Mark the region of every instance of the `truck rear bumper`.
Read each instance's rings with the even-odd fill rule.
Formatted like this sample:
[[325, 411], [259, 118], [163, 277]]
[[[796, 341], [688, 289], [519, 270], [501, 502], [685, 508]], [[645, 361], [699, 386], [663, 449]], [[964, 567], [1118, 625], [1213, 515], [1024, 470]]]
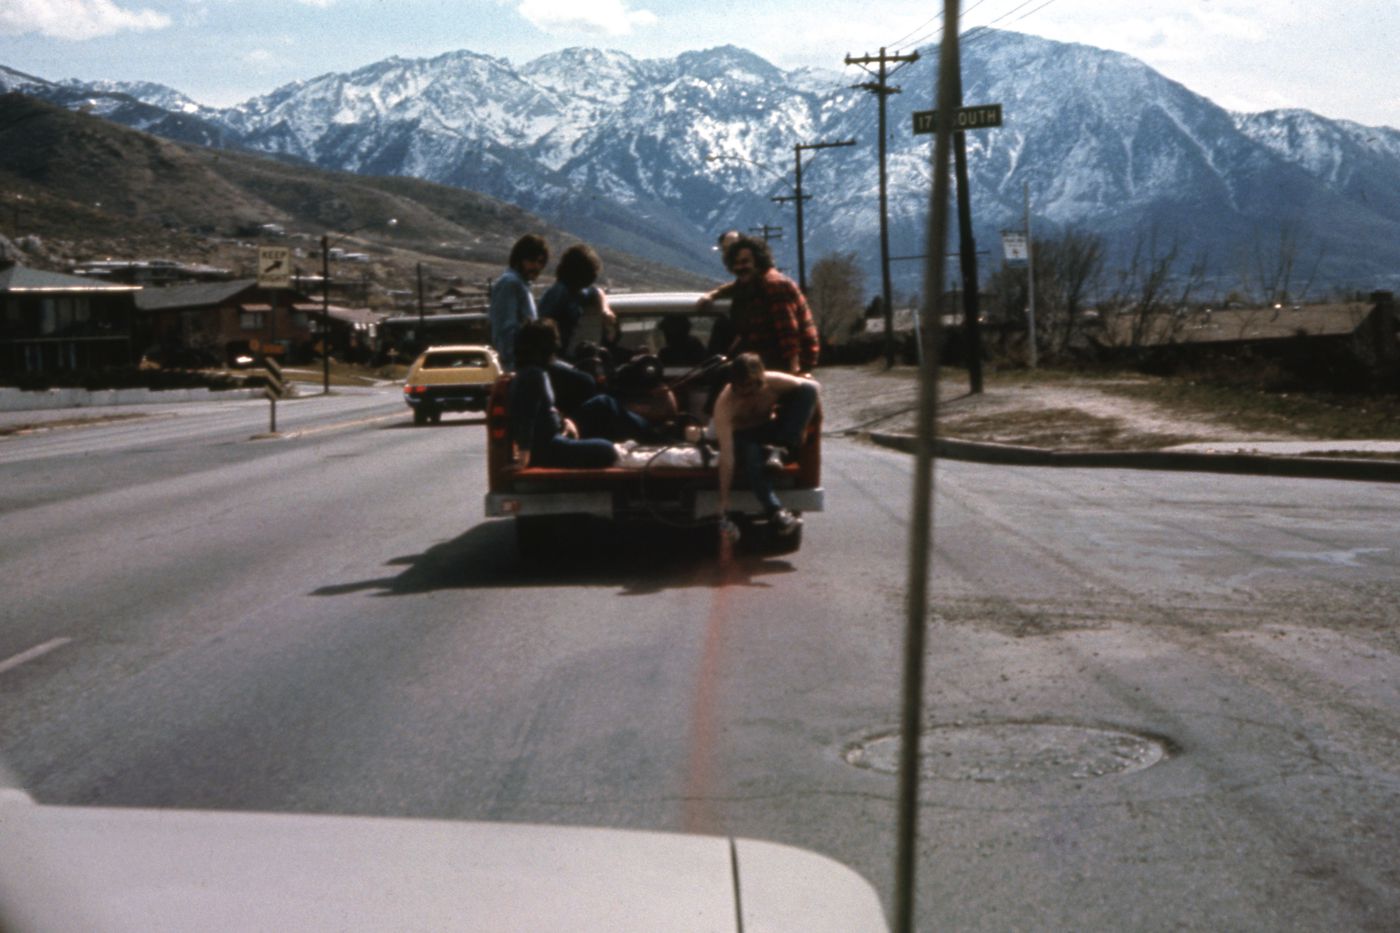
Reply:
[[[616, 493], [606, 490], [569, 492], [530, 492], [526, 493], [490, 492], [485, 495], [485, 513], [487, 517], [569, 515], [590, 515], [605, 518], [623, 518], [647, 513], [648, 502], [619, 501]], [[694, 493], [691, 501], [684, 503], [662, 499], [649, 504], [657, 511], [674, 516], [680, 509], [694, 520], [718, 516], [718, 493], [713, 490], [699, 490]], [[824, 506], [824, 490], [820, 487], [813, 489], [780, 489], [775, 492], [784, 507], [797, 512], [821, 512]], [[739, 512], [761, 514], [749, 490], [740, 489], [731, 494], [731, 508]]]

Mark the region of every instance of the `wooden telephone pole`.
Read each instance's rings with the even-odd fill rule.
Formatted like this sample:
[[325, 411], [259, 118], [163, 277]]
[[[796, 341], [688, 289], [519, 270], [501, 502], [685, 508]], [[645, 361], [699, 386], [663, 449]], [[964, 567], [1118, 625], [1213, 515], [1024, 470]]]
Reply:
[[882, 278], [882, 301], [885, 323], [885, 347], [887, 368], [894, 365], [894, 346], [892, 292], [891, 286], [888, 225], [886, 148], [887, 135], [886, 124], [886, 100], [889, 95], [902, 92], [900, 88], [888, 86], [887, 79], [892, 73], [887, 67], [892, 63], [899, 65], [911, 63], [918, 60], [918, 53], [888, 55], [883, 47], [877, 56], [864, 55], [859, 57], [845, 56], [846, 65], [859, 65], [869, 70], [869, 65], [878, 65], [874, 81], [853, 86], [876, 94], [879, 102], [878, 140], [881, 262]]

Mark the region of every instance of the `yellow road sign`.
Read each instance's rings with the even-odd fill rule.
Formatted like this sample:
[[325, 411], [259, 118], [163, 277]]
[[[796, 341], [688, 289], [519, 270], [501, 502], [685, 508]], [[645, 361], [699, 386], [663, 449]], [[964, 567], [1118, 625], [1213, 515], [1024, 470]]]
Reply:
[[258, 247], [258, 283], [261, 288], [291, 288], [291, 276], [290, 249], [286, 247]]

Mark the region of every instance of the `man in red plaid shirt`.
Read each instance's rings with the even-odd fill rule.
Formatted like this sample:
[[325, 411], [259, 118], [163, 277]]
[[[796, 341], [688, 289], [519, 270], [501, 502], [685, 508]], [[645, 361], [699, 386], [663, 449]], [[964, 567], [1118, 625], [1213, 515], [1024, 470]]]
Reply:
[[817, 365], [820, 342], [810, 309], [797, 284], [774, 268], [771, 252], [764, 241], [742, 237], [729, 245], [725, 252], [726, 264], [735, 277], [732, 295], [732, 320], [737, 337], [736, 343], [730, 350], [730, 355], [745, 351], [758, 353], [767, 369], [790, 373], [808, 373]]

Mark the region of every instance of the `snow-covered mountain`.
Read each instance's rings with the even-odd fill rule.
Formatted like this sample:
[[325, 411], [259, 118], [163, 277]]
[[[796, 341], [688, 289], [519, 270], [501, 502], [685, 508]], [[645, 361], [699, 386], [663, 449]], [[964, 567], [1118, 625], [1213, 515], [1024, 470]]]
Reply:
[[[0, 87], [48, 97], [164, 136], [273, 153], [352, 172], [413, 176], [477, 190], [518, 204], [592, 240], [694, 269], [714, 271], [708, 245], [718, 229], [773, 224], [786, 228], [778, 259], [791, 264], [796, 230], [791, 205], [771, 201], [792, 191], [794, 144], [855, 139], [856, 147], [803, 153], [807, 260], [834, 249], [855, 249], [873, 273], [878, 256], [876, 96], [849, 87], [865, 75], [784, 71], [745, 50], [728, 46], [643, 61], [618, 52], [568, 48], [517, 67], [506, 60], [462, 50], [427, 59], [389, 58], [349, 73], [321, 75], [223, 110], [208, 109], [161, 85], [49, 83], [0, 68]], [[1027, 190], [1038, 230], [1074, 226], [1100, 232], [1124, 252], [1145, 235], [1177, 241], [1184, 253], [1207, 256], [1217, 279], [1227, 279], [1244, 254], [1289, 228], [1334, 282], [1366, 288], [1400, 271], [1400, 133], [1296, 111], [1233, 115], [1127, 55], [988, 29], [964, 42], [964, 101], [1002, 103], [1004, 127], [968, 134], [972, 202], [980, 247], [993, 247], [997, 230], [1021, 223]], [[937, 55], [932, 47], [891, 79], [903, 91], [888, 98], [892, 250], [895, 256], [921, 254], [928, 201], [930, 137], [911, 134], [912, 111], [932, 108]], [[917, 289], [917, 263], [895, 267], [903, 289]]]

